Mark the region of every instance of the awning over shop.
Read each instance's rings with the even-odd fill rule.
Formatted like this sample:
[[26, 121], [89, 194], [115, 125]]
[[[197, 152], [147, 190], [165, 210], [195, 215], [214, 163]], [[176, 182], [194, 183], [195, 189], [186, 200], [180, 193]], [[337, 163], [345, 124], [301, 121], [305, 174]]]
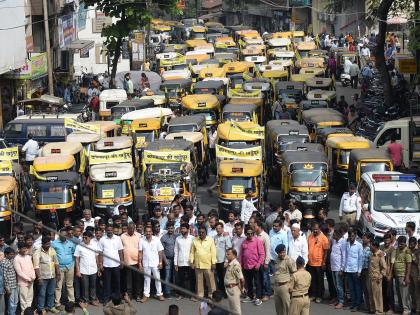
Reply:
[[66, 47], [67, 49], [80, 50], [86, 50], [94, 47], [94, 41], [92, 40], [84, 40], [78, 39], [74, 41]]

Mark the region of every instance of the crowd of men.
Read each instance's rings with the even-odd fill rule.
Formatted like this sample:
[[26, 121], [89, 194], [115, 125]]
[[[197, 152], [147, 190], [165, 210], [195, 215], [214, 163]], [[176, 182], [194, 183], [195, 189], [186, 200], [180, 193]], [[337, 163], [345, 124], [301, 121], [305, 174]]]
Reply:
[[[194, 301], [206, 297], [219, 301], [224, 297], [228, 299], [231, 314], [241, 314], [241, 303], [252, 303], [257, 306], [274, 298], [276, 314], [309, 314], [310, 299], [316, 303], [327, 302], [335, 309], [349, 307], [351, 311], [365, 311], [378, 314], [401, 311], [405, 315], [420, 310], [420, 288], [419, 271], [420, 247], [417, 241], [416, 224], [408, 221], [406, 229], [407, 235], [397, 237], [395, 230], [385, 234], [382, 246], [368, 233], [360, 234], [355, 227], [360, 217], [359, 198], [352, 187], [342, 198], [339, 211], [340, 223], [328, 218], [323, 210], [311, 225], [303, 222], [302, 214], [297, 208], [294, 200], [290, 200], [286, 211], [279, 207], [264, 215], [252, 207], [248, 199], [244, 199], [240, 216], [229, 211], [227, 222], [220, 220], [215, 210], [195, 216], [191, 205], [174, 202], [171, 211], [165, 216], [159, 207], [136, 223], [128, 215], [123, 205], [118, 208], [120, 213], [112, 218], [113, 224], [107, 224], [100, 218], [93, 218], [90, 210], [85, 210], [82, 218], [73, 225], [69, 217], [57, 234], [39, 224], [34, 224], [32, 230], [24, 232], [21, 226], [15, 224], [12, 239], [6, 245], [4, 237], [0, 237], [0, 314], [14, 314], [29, 311], [60, 313], [64, 305], [68, 314], [73, 312], [77, 304], [87, 313], [87, 305], [104, 306], [105, 314], [120, 314], [116, 311], [126, 306], [135, 313], [131, 300], [146, 304], [152, 296], [159, 300], [188, 298]], [[324, 284], [324, 274], [327, 279], [328, 291]], [[154, 279], [143, 274], [153, 275]]]

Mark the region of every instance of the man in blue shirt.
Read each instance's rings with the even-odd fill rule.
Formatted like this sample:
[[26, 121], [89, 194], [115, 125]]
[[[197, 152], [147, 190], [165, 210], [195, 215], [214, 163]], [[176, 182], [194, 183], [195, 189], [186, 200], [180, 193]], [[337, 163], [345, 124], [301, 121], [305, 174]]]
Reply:
[[56, 252], [60, 270], [61, 275], [60, 280], [56, 282], [55, 297], [55, 307], [58, 308], [60, 307], [61, 303], [60, 303], [62, 291], [63, 281], [65, 281], [66, 288], [68, 300], [71, 302], [75, 302], [73, 282], [74, 280], [74, 254], [76, 245], [71, 241], [67, 239], [67, 228], [60, 229], [59, 239], [53, 241], [52, 246]]
[[276, 219], [273, 223], [273, 228], [270, 230], [269, 235], [270, 239], [271, 259], [269, 268], [270, 274], [274, 274], [275, 270], [275, 263], [277, 259], [278, 255], [276, 251], [277, 246], [281, 244], [285, 245], [285, 249], [287, 254], [288, 246], [288, 237], [287, 233], [283, 228], [283, 223], [280, 219]]
[[359, 309], [362, 302], [362, 292], [360, 279], [363, 263], [363, 249], [362, 244], [356, 241], [356, 232], [353, 230], [348, 230], [348, 242], [346, 247], [344, 267], [345, 277], [348, 284], [349, 289], [352, 303], [350, 309], [353, 313]]

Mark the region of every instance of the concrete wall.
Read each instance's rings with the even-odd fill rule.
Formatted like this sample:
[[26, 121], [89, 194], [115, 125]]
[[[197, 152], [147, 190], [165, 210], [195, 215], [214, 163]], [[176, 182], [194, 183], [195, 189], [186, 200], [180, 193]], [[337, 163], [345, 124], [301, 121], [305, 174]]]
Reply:
[[[89, 50], [89, 58], [80, 58], [80, 53], [78, 52], [74, 54], [74, 76], [80, 76], [82, 72], [82, 69], [88, 73], [94, 73], [94, 74], [106, 72], [108, 69], [106, 54], [101, 52], [105, 38], [101, 37], [101, 33], [92, 33], [92, 25], [95, 20], [95, 11], [90, 8], [87, 13], [86, 28], [78, 32], [78, 39], [89, 40], [93, 40], [95, 43], [94, 47]], [[128, 59], [120, 59], [118, 65], [117, 72], [130, 71], [130, 64]]]

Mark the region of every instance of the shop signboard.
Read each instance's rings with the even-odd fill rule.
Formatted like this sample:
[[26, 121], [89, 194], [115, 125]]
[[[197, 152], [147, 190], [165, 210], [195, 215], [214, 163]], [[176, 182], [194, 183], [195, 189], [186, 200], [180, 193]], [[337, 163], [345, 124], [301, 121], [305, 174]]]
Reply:
[[58, 18], [59, 44], [62, 49], [69, 45], [76, 39], [77, 19], [77, 15], [69, 14]]
[[22, 68], [12, 71], [5, 76], [12, 79], [35, 80], [47, 75], [48, 64], [47, 61], [47, 53], [42, 53], [38, 54], [31, 54], [31, 60], [27, 59], [25, 64]]

